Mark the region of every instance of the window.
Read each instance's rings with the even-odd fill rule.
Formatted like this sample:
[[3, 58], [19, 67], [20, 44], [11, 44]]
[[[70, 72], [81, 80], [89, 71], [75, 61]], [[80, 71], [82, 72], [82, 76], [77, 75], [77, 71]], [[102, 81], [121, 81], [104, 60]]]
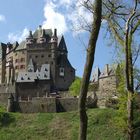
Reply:
[[62, 66], [59, 70], [59, 74], [60, 76], [64, 76], [64, 68]]
[[51, 57], [51, 54], [49, 54], [48, 57]]
[[19, 69], [19, 66], [15, 66], [15, 69]]
[[21, 58], [21, 62], [25, 62], [25, 58]]
[[44, 55], [41, 55], [42, 58], [44, 58]]
[[25, 65], [21, 65], [20, 67], [21, 69], [25, 69]]
[[38, 55], [36, 55], [35, 58], [38, 58]]
[[15, 59], [15, 63], [19, 62], [19, 59]]

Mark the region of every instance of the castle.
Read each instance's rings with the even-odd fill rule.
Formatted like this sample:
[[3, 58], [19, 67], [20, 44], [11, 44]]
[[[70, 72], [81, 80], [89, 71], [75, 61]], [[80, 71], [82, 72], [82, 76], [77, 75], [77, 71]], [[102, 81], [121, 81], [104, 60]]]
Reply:
[[[54, 93], [57, 94], [57, 91], [65, 91], [69, 89], [69, 87], [75, 78], [75, 70], [70, 63], [68, 59], [68, 52], [64, 37], [62, 36], [57, 36], [57, 31], [55, 28], [53, 33], [51, 29], [44, 29], [40, 26], [33, 34], [30, 30], [28, 37], [23, 41], [19, 44], [16, 42], [12, 44], [10, 43], [5, 44], [3, 43], [0, 44], [0, 92], [1, 96], [6, 96], [1, 93], [13, 93], [15, 98], [25, 99], [34, 97], [38, 97], [49, 96]], [[4, 99], [7, 97], [3, 97]]]
[[101, 108], [107, 107], [107, 104], [110, 99], [114, 99], [114, 101], [117, 97], [118, 98], [117, 92], [117, 88], [119, 81], [118, 77], [117, 76], [117, 70], [119, 67], [119, 65], [116, 65], [112, 66], [108, 64], [106, 64], [103, 71], [101, 72], [99, 68], [97, 66], [96, 69], [94, 71], [91, 84], [94, 86], [94, 96], [96, 96], [98, 101], [97, 102], [97, 106]]
[[[16, 42], [12, 44], [10, 43], [5, 44], [3, 43], [0, 44], [0, 104], [8, 105], [8, 110], [10, 111], [30, 112], [57, 112], [66, 111], [77, 110], [78, 106], [78, 98], [69, 97], [61, 98], [56, 98], [58, 92], [63, 91], [67, 91], [75, 78], [75, 70], [70, 63], [68, 59], [68, 52], [64, 37], [62, 36], [57, 36], [57, 30], [52, 31], [51, 29], [44, 29], [40, 26], [33, 34], [30, 30], [28, 37], [23, 41], [19, 44]], [[116, 71], [119, 65], [111, 66], [107, 64], [102, 72], [101, 72], [99, 68], [95, 69], [91, 83], [95, 89], [90, 92], [92, 93], [88, 92], [87, 107], [107, 107], [107, 103], [110, 99], [114, 99], [118, 98], [117, 93], [117, 87], [119, 80], [116, 74]]]

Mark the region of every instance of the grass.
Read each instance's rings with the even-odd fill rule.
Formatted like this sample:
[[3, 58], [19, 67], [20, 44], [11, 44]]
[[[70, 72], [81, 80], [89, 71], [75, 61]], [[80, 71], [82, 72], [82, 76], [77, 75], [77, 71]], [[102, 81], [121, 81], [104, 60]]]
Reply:
[[[78, 140], [79, 122], [79, 116], [78, 112], [56, 113], [38, 113], [30, 114], [10, 113], [6, 113], [2, 111], [0, 113], [0, 140], [13, 140], [11, 139], [18, 140]], [[90, 140], [126, 140], [126, 134], [121, 129], [116, 127], [113, 120], [117, 113], [115, 110], [109, 109], [91, 109], [87, 111], [88, 115], [88, 132], [87, 139]], [[139, 121], [137, 121], [138, 125]]]

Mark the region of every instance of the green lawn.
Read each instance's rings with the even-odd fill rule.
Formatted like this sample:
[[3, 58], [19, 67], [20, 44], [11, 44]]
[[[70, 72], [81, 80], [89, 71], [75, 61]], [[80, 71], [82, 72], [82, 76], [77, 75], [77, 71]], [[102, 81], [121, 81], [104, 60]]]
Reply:
[[[0, 115], [0, 140], [78, 140], [79, 120], [79, 116], [78, 112], [56, 113], [41, 113], [29, 114], [11, 113], [7, 113], [1, 112]], [[88, 132], [87, 139], [90, 140], [126, 140], [126, 136], [124, 132], [121, 128], [116, 127], [115, 123], [113, 121], [116, 115], [117, 114], [115, 110], [109, 109], [91, 109], [87, 111], [89, 119], [88, 124]]]

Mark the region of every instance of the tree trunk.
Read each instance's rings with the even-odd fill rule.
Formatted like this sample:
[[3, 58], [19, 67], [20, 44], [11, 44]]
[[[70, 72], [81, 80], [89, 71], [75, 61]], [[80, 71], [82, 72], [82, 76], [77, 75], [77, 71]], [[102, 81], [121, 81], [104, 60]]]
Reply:
[[102, 4], [102, 0], [95, 0], [94, 5], [94, 12], [93, 19], [92, 30], [89, 41], [87, 52], [86, 64], [85, 65], [83, 77], [81, 85], [79, 101], [79, 107], [80, 121], [79, 136], [79, 140], [86, 140], [87, 130], [87, 122], [88, 118], [86, 112], [86, 105], [85, 107], [87, 93], [88, 89], [89, 82], [92, 68], [94, 60], [94, 56], [95, 52], [96, 44], [99, 32], [101, 23]]
[[134, 138], [134, 133], [133, 128], [134, 130], [133, 125], [133, 96], [134, 92], [133, 77], [133, 72], [132, 57], [131, 48], [129, 48], [128, 58], [129, 62], [127, 67], [125, 67], [129, 69], [129, 76], [127, 72], [126, 74], [127, 74], [129, 78], [128, 80], [129, 80], [127, 87], [128, 96], [127, 100], [128, 98], [127, 103], [127, 108], [128, 116], [127, 114], [128, 121], [127, 119], [128, 127], [128, 140], [133, 140]]
[[133, 140], [134, 138], [133, 123], [133, 98], [134, 90], [133, 75], [133, 71], [132, 56], [131, 42], [129, 42], [130, 40], [129, 36], [130, 34], [129, 27], [129, 23], [132, 17], [131, 15], [130, 18], [127, 20], [126, 25], [126, 32], [124, 45], [125, 49], [125, 73], [126, 81], [127, 97], [128, 95], [127, 100], [127, 118], [128, 134], [128, 140]]

